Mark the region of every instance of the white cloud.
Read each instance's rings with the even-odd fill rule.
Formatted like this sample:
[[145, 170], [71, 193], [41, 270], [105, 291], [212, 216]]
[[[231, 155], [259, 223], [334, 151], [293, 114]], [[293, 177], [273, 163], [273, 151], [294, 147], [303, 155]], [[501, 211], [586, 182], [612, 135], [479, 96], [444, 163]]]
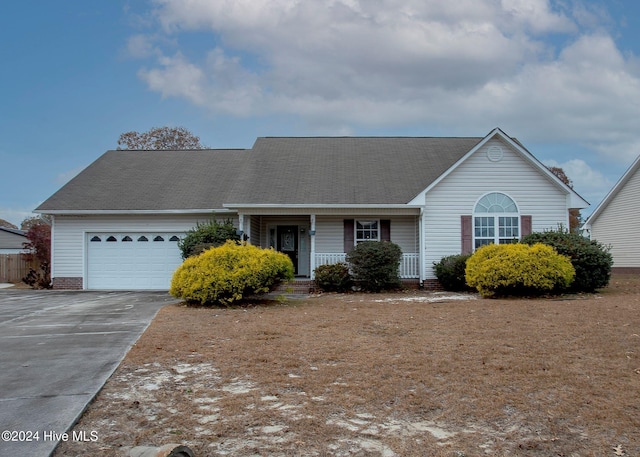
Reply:
[[[324, 131], [379, 126], [435, 125], [444, 131], [478, 135], [498, 125], [526, 141], [552, 141], [573, 142], [626, 163], [640, 151], [634, 123], [640, 116], [640, 74], [636, 56], [623, 54], [596, 18], [607, 15], [581, 3], [569, 10], [565, 3], [548, 0], [408, 0], [156, 0], [154, 14], [160, 26], [151, 32], [175, 39], [163, 50], [161, 43], [134, 36], [129, 43], [132, 53], [162, 53], [154, 64], [138, 73], [151, 89], [167, 97], [180, 97], [218, 113], [239, 116], [291, 114]], [[180, 52], [179, 37], [193, 31], [211, 33], [217, 43], [204, 53]], [[550, 37], [566, 44], [556, 46]]]
[[176, 96], [180, 96], [185, 98], [198, 105], [204, 104], [206, 100], [204, 87], [205, 75], [203, 70], [195, 64], [191, 64], [182, 54], [178, 53], [172, 57], [167, 57], [163, 56], [158, 60], [161, 67], [149, 70], [143, 68], [139, 73], [140, 78], [147, 82], [149, 88], [160, 92], [163, 97]]
[[129, 56], [136, 58], [144, 58], [152, 56], [155, 53], [153, 39], [149, 36], [140, 34], [129, 37], [127, 41], [127, 52]]
[[565, 173], [573, 183], [573, 188], [591, 203], [592, 207], [600, 201], [612, 187], [614, 183], [609, 179], [600, 171], [594, 169], [581, 159], [572, 159], [562, 163], [555, 160], [547, 160], [543, 163], [549, 167], [557, 167], [562, 168]]
[[32, 209], [22, 208], [0, 207], [0, 219], [3, 219], [13, 224], [19, 228], [21, 224], [26, 218], [35, 216], [37, 215], [31, 211], [38, 205], [34, 205]]
[[548, 0], [501, 0], [503, 10], [512, 17], [518, 27], [525, 27], [530, 30], [537, 33], [558, 32], [568, 32], [575, 31], [576, 27], [573, 21], [563, 13], [552, 11]]

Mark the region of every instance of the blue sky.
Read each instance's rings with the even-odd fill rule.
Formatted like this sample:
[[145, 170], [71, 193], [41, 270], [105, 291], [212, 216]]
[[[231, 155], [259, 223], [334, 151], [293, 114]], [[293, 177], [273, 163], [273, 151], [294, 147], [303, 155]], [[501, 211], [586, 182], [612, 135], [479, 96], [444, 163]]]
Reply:
[[0, 137], [0, 217], [18, 225], [33, 209], [108, 149], [116, 149], [119, 135], [130, 130], [144, 131], [155, 126], [184, 126], [200, 137], [203, 144], [216, 148], [249, 148], [258, 136], [354, 135], [483, 136], [496, 126], [518, 139], [545, 164], [563, 167], [579, 193], [595, 207], [640, 153], [637, 131], [640, 114], [640, 3], [633, 0], [586, 1], [572, 0], [378, 0], [163, 0], [145, 1], [29, 0], [5, 3], [0, 20]]

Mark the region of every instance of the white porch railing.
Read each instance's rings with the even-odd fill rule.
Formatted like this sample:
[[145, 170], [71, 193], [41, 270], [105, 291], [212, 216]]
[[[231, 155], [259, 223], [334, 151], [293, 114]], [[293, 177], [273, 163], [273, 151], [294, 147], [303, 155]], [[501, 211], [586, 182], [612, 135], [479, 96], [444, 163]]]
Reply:
[[[410, 279], [419, 278], [419, 254], [415, 253], [405, 254], [402, 256], [399, 268], [399, 276], [403, 279]], [[346, 261], [346, 253], [316, 253], [315, 258], [315, 267], [322, 265], [333, 264]]]
[[315, 258], [316, 259], [315, 266], [337, 264], [335, 263], [346, 262], [346, 253], [316, 253]]
[[399, 274], [400, 278], [405, 279], [412, 279], [420, 277], [419, 254], [415, 253], [409, 254], [403, 254], [400, 264], [399, 270]]

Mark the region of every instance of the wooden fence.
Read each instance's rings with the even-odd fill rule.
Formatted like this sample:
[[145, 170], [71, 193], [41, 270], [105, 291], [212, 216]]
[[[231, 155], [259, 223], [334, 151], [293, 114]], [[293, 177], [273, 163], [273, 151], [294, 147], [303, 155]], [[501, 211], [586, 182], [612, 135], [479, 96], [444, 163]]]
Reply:
[[0, 254], [0, 283], [13, 283], [20, 282], [26, 276], [30, 269], [34, 266], [34, 262], [24, 260], [20, 254]]

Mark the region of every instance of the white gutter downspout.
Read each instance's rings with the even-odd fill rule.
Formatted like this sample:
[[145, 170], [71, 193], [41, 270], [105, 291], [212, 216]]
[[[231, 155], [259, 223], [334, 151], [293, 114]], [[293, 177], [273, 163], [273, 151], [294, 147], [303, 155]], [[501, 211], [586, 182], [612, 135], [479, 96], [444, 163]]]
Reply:
[[311, 213], [310, 218], [310, 232], [309, 230], [310, 238], [310, 277], [313, 281], [315, 279], [316, 257], [316, 215]]
[[[55, 216], [51, 214], [51, 223], [50, 246], [50, 276], [51, 286], [53, 286], [53, 281], [55, 277], [55, 260], [56, 256], [54, 255], [55, 249]], [[83, 283], [85, 282], [83, 277]], [[84, 257], [84, 252], [83, 255]]]
[[425, 250], [424, 215], [424, 207], [420, 207], [419, 224], [419, 267], [420, 285], [423, 286], [426, 278], [426, 270], [425, 259], [426, 255]]

